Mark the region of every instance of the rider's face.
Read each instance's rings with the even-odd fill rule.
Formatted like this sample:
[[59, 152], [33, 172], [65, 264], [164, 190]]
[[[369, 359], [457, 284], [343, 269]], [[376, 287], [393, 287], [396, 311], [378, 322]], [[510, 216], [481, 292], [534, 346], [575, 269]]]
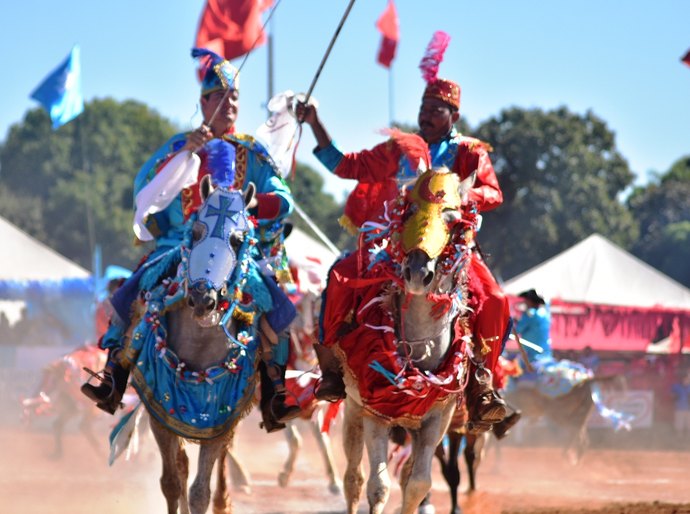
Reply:
[[418, 119], [420, 134], [427, 143], [436, 143], [446, 137], [459, 117], [458, 111], [452, 108], [444, 102], [435, 98], [424, 98], [419, 110]]
[[226, 90], [219, 90], [202, 97], [201, 102], [202, 113], [206, 124], [212, 118], [216, 108], [220, 107], [211, 127], [213, 134], [217, 137], [227, 133], [234, 124], [237, 118], [239, 107], [239, 91], [235, 89], [231, 89], [226, 98], [225, 96]]

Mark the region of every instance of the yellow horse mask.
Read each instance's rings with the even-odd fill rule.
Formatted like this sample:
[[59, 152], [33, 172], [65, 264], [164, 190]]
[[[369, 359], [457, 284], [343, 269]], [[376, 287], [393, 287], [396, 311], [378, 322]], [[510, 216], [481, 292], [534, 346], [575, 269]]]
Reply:
[[474, 174], [467, 180], [461, 182], [459, 176], [445, 168], [425, 171], [417, 180], [408, 197], [413, 214], [404, 222], [402, 233], [402, 250], [406, 254], [415, 249], [423, 250], [432, 259], [438, 257], [448, 243], [450, 236], [450, 231], [447, 223], [443, 216], [444, 211], [452, 210], [459, 211], [463, 202], [463, 197], [474, 181]]

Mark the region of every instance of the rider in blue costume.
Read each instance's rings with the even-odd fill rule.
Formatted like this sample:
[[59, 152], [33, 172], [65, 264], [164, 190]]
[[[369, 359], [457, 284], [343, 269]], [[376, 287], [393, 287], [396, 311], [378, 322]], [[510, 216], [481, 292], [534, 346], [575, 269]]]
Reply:
[[196, 152], [201, 162], [197, 182], [181, 191], [163, 211], [144, 218], [145, 229], [142, 233], [155, 241], [155, 248], [145, 259], [134, 274], [120, 287], [111, 300], [115, 311], [109, 328], [99, 344], [110, 352], [102, 382], [97, 386], [86, 383], [81, 390], [102, 409], [113, 414], [119, 405], [127, 383], [129, 372], [137, 357], [126, 344], [126, 333], [131, 321], [130, 314], [132, 303], [162, 280], [176, 272], [165, 265], [165, 253], [181, 243], [187, 219], [200, 207], [199, 182], [204, 175], [217, 173], [210, 170], [205, 145], [215, 137], [224, 140], [235, 146], [235, 187], [244, 190], [251, 181], [256, 187], [255, 201], [249, 205], [250, 214], [257, 219], [259, 241], [256, 260], [261, 261], [265, 276], [263, 281], [271, 296], [274, 309], [262, 316], [259, 331], [262, 343], [261, 382], [261, 411], [265, 428], [270, 432], [285, 427], [284, 422], [299, 415], [299, 407], [286, 405], [284, 381], [289, 345], [288, 328], [296, 313], [292, 303], [276, 282], [276, 278], [286, 278], [286, 268], [281, 268], [285, 261], [282, 245], [283, 221], [293, 210], [293, 200], [289, 188], [279, 175], [267, 151], [250, 136], [233, 132], [238, 110], [239, 88], [238, 70], [220, 56], [204, 49], [194, 49], [191, 55], [205, 60], [206, 69], [202, 81], [200, 101], [205, 123], [195, 131], [172, 136], [142, 167], [134, 181], [135, 206], [137, 196], [178, 151]]
[[517, 381], [520, 387], [537, 388], [539, 392], [547, 396], [554, 397], [567, 393], [576, 385], [592, 376], [592, 372], [579, 363], [563, 359], [555, 359], [552, 352], [551, 329], [551, 313], [547, 302], [533, 288], [518, 294], [524, 301], [527, 308], [516, 324], [516, 330], [520, 336], [539, 347], [541, 351], [535, 349], [529, 346], [523, 346], [527, 363], [522, 363], [523, 368], [529, 370], [521, 376]]
[[526, 309], [516, 324], [516, 330], [521, 336], [540, 347], [542, 351], [540, 352], [528, 346], [523, 346], [526, 353], [527, 358], [530, 363], [534, 363], [540, 359], [552, 359], [551, 340], [550, 332], [551, 326], [551, 313], [545, 301], [534, 289], [530, 289], [517, 295], [525, 301]]

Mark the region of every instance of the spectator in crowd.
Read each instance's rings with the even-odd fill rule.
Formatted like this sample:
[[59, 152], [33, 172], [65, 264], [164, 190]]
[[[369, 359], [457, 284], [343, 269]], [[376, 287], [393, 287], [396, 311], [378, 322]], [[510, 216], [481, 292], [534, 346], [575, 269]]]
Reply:
[[592, 348], [588, 345], [583, 349], [583, 353], [579, 360], [584, 366], [596, 373], [597, 369], [599, 368], [600, 360], [599, 356], [594, 352]]

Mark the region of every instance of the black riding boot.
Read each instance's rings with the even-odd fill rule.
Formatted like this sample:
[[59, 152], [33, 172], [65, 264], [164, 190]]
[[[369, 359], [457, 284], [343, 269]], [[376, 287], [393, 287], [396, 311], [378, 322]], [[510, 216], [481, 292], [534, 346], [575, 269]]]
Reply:
[[334, 402], [346, 398], [346, 391], [339, 362], [331, 349], [321, 344], [314, 344], [314, 349], [319, 361], [319, 366], [322, 372], [322, 377], [315, 390], [315, 397], [319, 400]]
[[261, 376], [261, 395], [260, 408], [262, 416], [262, 421], [261, 426], [269, 433], [286, 428], [285, 422], [298, 417], [301, 411], [298, 405], [286, 405], [286, 390], [284, 385], [286, 366], [281, 366], [274, 363], [267, 363], [263, 361], [259, 363], [259, 368]]
[[126, 388], [129, 376], [129, 370], [120, 365], [115, 358], [115, 352], [110, 352], [102, 377], [98, 377], [100, 380], [100, 384], [96, 386], [89, 383], [86, 383], [81, 386], [82, 393], [95, 402], [97, 407], [112, 415], [121, 405], [121, 401]]
[[468, 384], [468, 408], [469, 420], [467, 424], [467, 428], [469, 432], [475, 434], [484, 432], [489, 430], [494, 424], [499, 423], [505, 419], [507, 412], [507, 407], [505, 402], [495, 390], [492, 385], [492, 374], [488, 369], [484, 368], [483, 364], [479, 364], [474, 370], [470, 367], [470, 376]]

